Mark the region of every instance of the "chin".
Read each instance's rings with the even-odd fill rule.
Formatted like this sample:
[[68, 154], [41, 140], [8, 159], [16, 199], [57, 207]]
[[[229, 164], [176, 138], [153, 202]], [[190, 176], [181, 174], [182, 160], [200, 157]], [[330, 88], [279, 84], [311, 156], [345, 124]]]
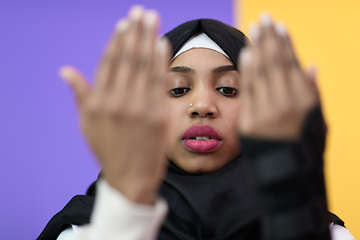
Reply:
[[219, 159], [218, 157], [201, 154], [203, 155], [194, 156], [190, 158], [188, 156], [185, 161], [184, 159], [183, 161], [177, 159], [172, 161], [178, 166], [178, 167], [190, 174], [194, 174], [195, 175], [211, 173], [216, 171], [220, 169], [233, 160]]
[[214, 151], [206, 153], [199, 153], [190, 151], [180, 144], [169, 146], [166, 152], [167, 157], [172, 160], [177, 167], [190, 174], [198, 175], [202, 174], [206, 174], [218, 171], [226, 165], [234, 160], [239, 155], [240, 151], [239, 145], [237, 142], [231, 146], [227, 145], [223, 145], [219, 148]]

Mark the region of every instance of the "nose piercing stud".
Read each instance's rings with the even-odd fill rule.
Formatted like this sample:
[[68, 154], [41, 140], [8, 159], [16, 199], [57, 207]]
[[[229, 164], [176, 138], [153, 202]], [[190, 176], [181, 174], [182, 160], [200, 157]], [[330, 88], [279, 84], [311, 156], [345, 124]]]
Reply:
[[190, 103], [190, 107], [194, 104]]

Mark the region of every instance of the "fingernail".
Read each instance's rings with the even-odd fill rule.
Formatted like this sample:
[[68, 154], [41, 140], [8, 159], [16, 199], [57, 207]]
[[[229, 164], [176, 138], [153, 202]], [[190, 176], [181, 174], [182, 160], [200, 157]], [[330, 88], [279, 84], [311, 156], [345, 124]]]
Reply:
[[257, 41], [259, 38], [259, 26], [258, 26], [254, 24], [255, 25], [251, 25], [250, 28], [250, 30], [249, 30], [251, 38], [253, 41]]
[[249, 65], [251, 62], [252, 58], [250, 49], [249, 49], [246, 47], [244, 47], [241, 51], [241, 64], [245, 65]]
[[134, 6], [130, 9], [130, 13], [129, 14], [131, 19], [135, 21], [139, 21], [141, 19], [144, 9], [144, 7], [140, 5], [136, 5]]
[[116, 28], [115, 26], [116, 31], [121, 32], [127, 30], [127, 29], [129, 25], [129, 23], [127, 19], [123, 18], [124, 19], [120, 19], [116, 24]]
[[277, 23], [275, 26], [275, 30], [279, 36], [286, 36], [287, 34], [287, 30], [284, 24], [280, 23]]
[[156, 10], [150, 10], [146, 12], [144, 19], [144, 27], [147, 28], [152, 29], [154, 28], [157, 21], [157, 17], [158, 15]]
[[264, 27], [270, 27], [272, 24], [272, 20], [271, 16], [267, 13], [262, 13], [260, 19], [261, 25]]
[[67, 66], [63, 66], [58, 70], [58, 74], [59, 76], [64, 82], [69, 83], [69, 77], [71, 73], [71, 71]]

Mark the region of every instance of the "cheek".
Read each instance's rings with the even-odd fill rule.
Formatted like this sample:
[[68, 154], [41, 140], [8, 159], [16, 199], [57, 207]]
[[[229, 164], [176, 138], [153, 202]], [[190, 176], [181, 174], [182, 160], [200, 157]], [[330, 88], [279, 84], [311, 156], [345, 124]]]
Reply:
[[231, 103], [224, 104], [222, 107], [222, 111], [224, 116], [226, 116], [225, 120], [226, 118], [227, 123], [233, 127], [236, 127], [240, 113], [241, 113], [241, 103], [238, 101], [235, 102], [230, 104]]
[[231, 149], [239, 147], [238, 146], [238, 121], [241, 109], [241, 105], [239, 101], [234, 102], [230, 103], [229, 102], [222, 104], [222, 115], [224, 116], [222, 121], [223, 121], [221, 125], [222, 125], [225, 132], [223, 133], [227, 135], [227, 146], [231, 148]]

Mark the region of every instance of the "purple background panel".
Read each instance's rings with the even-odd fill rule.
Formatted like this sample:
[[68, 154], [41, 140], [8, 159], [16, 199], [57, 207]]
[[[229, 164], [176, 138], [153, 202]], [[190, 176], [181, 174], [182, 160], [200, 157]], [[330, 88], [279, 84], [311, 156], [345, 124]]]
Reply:
[[97, 0], [93, 1], [77, 0], [46, 1], [42, 0], [1, 0], [0, 5], [0, 188], [0, 239], [9, 240], [35, 239], [52, 216], [57, 212], [76, 194], [83, 194], [91, 182], [95, 180], [100, 169], [80, 132], [76, 107], [72, 94], [68, 86], [61, 81], [57, 74], [59, 67], [66, 64], [73, 65], [82, 71], [88, 79], [92, 78], [100, 56], [117, 20], [126, 14], [132, 4], [142, 4], [149, 8], [156, 8], [162, 16], [163, 22], [162, 34], [181, 23], [198, 18], [213, 18], [233, 25], [232, 0], [183, 0], [177, 1], [169, 0], [133, 1]]

